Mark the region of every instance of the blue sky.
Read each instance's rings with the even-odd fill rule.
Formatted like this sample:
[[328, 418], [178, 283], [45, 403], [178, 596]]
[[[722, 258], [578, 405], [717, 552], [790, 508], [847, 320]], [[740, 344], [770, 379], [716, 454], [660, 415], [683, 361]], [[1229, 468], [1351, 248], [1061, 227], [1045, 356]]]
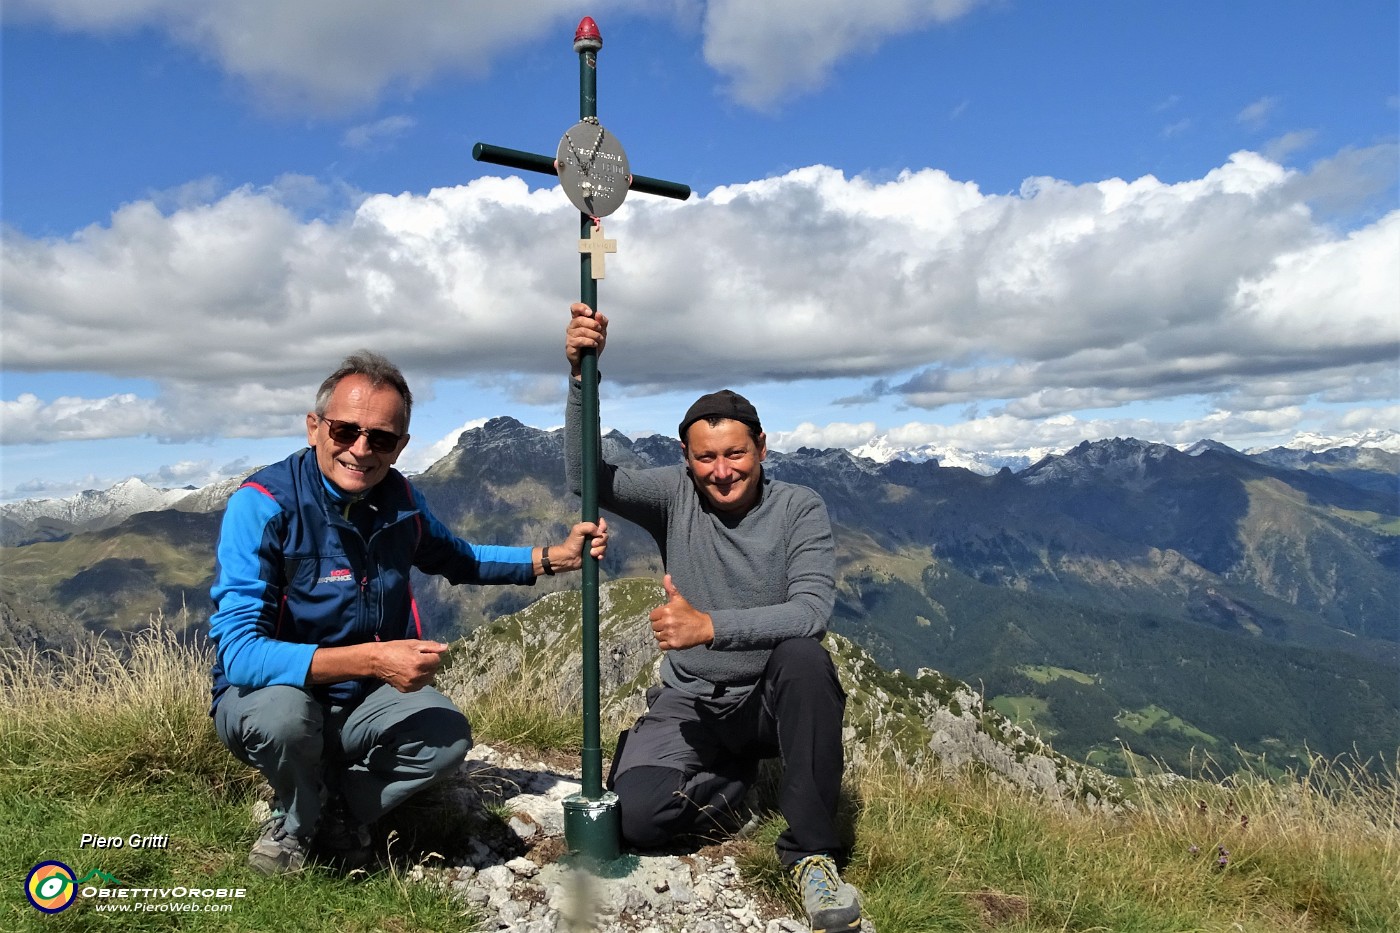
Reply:
[[615, 322], [604, 364], [603, 423], [631, 433], [669, 432], [695, 394], [728, 384], [757, 402], [774, 446], [856, 446], [882, 435], [892, 443], [988, 451], [1051, 450], [1114, 434], [1179, 444], [1209, 436], [1244, 449], [1284, 441], [1303, 431], [1338, 437], [1400, 426], [1400, 205], [1397, 201], [1400, 16], [1393, 2], [1063, 3], [967, 0], [573, 2], [544, 0], [483, 11], [449, 0], [410, 3], [139, 0], [8, 0], [3, 11], [3, 298], [0, 499], [65, 495], [137, 475], [157, 485], [201, 484], [280, 457], [303, 441], [302, 420], [315, 386], [346, 352], [369, 345], [403, 365], [420, 397], [404, 467], [421, 468], [446, 451], [465, 425], [502, 414], [545, 428], [563, 420], [562, 322], [577, 291], [576, 214], [552, 181], [471, 161], [475, 141], [551, 153], [578, 115], [578, 61], [570, 42], [580, 15], [594, 15], [602, 31], [598, 113], [639, 173], [687, 182], [697, 193], [685, 204], [634, 194], [604, 225], [618, 242], [599, 301]]

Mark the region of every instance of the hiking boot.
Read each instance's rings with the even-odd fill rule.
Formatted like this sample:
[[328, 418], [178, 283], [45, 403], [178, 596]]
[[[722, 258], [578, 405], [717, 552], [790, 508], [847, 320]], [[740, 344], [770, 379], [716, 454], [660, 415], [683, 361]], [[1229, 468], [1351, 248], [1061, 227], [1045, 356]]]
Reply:
[[854, 887], [841, 881], [833, 860], [825, 855], [818, 854], [805, 857], [789, 870], [801, 897], [813, 933], [852, 933], [861, 929], [861, 911], [858, 893]]
[[325, 810], [315, 841], [316, 857], [321, 861], [334, 868], [347, 872], [365, 868], [373, 859], [372, 838], [369, 827], [355, 819], [341, 802]]
[[305, 866], [308, 856], [309, 848], [305, 841], [285, 831], [285, 815], [278, 813], [267, 821], [262, 834], [250, 851], [248, 862], [253, 869], [264, 875], [274, 875], [301, 871]]

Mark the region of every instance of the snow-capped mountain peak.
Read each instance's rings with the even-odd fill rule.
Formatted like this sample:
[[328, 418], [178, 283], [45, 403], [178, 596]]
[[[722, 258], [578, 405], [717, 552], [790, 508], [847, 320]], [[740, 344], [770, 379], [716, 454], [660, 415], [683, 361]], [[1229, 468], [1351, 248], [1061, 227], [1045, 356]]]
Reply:
[[191, 493], [190, 489], [160, 489], [152, 487], [136, 477], [130, 477], [105, 490], [86, 490], [73, 496], [53, 499], [28, 499], [0, 507], [0, 515], [22, 524], [42, 519], [52, 519], [79, 526], [85, 526], [95, 522], [118, 521], [140, 512], [170, 508]]
[[[1343, 436], [1326, 436], [1308, 432], [1296, 434], [1288, 443], [1279, 446], [1288, 449], [1319, 453], [1343, 447], [1368, 447], [1392, 453], [1400, 454], [1400, 430], [1377, 429]], [[1275, 448], [1252, 448], [1246, 452], [1252, 454], [1261, 453]]]
[[1028, 448], [1020, 450], [973, 451], [930, 444], [903, 446], [894, 443], [884, 434], [873, 437], [864, 444], [849, 450], [853, 456], [863, 457], [882, 463], [897, 461], [922, 463], [932, 461], [943, 467], [960, 468], [984, 475], [992, 475], [1004, 468], [1019, 472], [1047, 456], [1061, 451], [1054, 448]]

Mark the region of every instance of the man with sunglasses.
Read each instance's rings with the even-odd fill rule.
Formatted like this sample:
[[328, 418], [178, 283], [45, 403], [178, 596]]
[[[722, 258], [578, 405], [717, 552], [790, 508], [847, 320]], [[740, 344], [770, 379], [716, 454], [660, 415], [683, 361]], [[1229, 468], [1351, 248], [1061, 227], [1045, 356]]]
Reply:
[[[776, 840], [777, 854], [800, 894], [813, 931], [858, 931], [862, 922], [858, 892], [840, 879], [834, 859], [843, 849], [836, 817], [843, 770], [842, 732], [845, 698], [830, 656], [821, 641], [835, 603], [834, 546], [826, 505], [814, 490], [765, 475], [766, 440], [756, 408], [737, 392], [722, 390], [697, 398], [678, 425], [683, 465], [639, 470], [598, 462], [598, 503], [649, 531], [659, 546], [665, 570], [665, 602], [650, 612], [651, 628], [663, 655], [659, 684], [647, 691], [648, 709], [620, 739], [609, 782], [618, 799], [622, 837], [635, 848], [656, 848], [684, 836], [714, 837], [741, 827], [746, 817], [742, 802], [756, 778], [760, 758], [781, 758], [783, 770], [777, 801], [788, 827]], [[601, 353], [606, 342], [607, 318], [576, 302], [566, 332], [566, 355], [572, 369], [566, 418], [566, 468], [576, 493], [581, 478], [582, 356], [585, 349]]]
[[340, 868], [356, 868], [369, 860], [370, 825], [410, 796], [454, 771], [472, 745], [469, 722], [451, 701], [431, 686], [447, 644], [424, 638], [410, 584], [410, 568], [442, 576], [454, 584], [533, 584], [537, 576], [581, 568], [585, 540], [592, 538], [591, 553], [601, 559], [607, 544], [606, 523], [576, 523], [564, 543], [538, 548], [470, 544], [452, 534], [429, 510], [420, 492], [393, 467], [408, 441], [412, 395], [399, 369], [380, 355], [360, 350], [323, 382], [306, 421], [308, 447], [251, 475], [229, 500], [218, 544], [210, 634], [216, 648], [212, 709], [217, 734], [235, 756], [262, 771], [275, 793], [270, 816], [249, 857], [250, 866], [268, 875], [300, 870], [312, 858]]

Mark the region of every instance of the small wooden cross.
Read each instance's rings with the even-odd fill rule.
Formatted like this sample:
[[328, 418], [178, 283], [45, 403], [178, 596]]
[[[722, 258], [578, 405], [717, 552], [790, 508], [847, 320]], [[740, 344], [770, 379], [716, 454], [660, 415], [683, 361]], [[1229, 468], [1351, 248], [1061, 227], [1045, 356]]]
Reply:
[[591, 261], [591, 274], [593, 279], [597, 280], [605, 277], [605, 253], [617, 253], [616, 239], [604, 239], [602, 226], [599, 222], [592, 226], [588, 239], [579, 239], [578, 243], [579, 253], [589, 253]]

